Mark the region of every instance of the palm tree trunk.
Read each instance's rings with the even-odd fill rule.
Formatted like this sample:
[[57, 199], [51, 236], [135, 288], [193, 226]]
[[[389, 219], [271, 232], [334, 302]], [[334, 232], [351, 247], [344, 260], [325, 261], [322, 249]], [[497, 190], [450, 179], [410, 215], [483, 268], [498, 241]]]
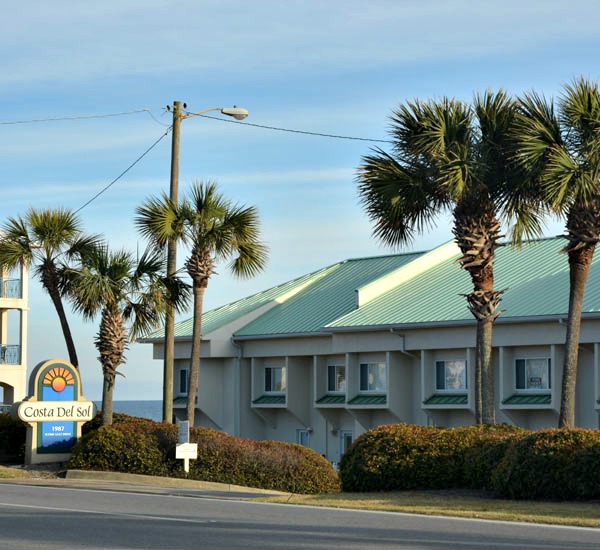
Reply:
[[193, 286], [193, 295], [194, 297], [193, 316], [192, 348], [191, 353], [187, 400], [186, 417], [192, 427], [194, 426], [195, 418], [196, 400], [196, 396], [198, 388], [198, 380], [200, 361], [200, 355], [202, 322], [203, 302], [204, 295], [206, 288], [206, 281], [200, 282], [194, 279]]
[[116, 376], [118, 366], [124, 362], [124, 353], [127, 346], [127, 339], [125, 326], [122, 315], [117, 307], [109, 305], [102, 310], [102, 316], [99, 331], [95, 340], [95, 344], [100, 354], [99, 358], [102, 366], [103, 374], [102, 419], [102, 426], [112, 425], [113, 415], [113, 395]]
[[490, 424], [495, 424], [495, 408], [494, 375], [491, 361], [492, 343], [492, 333], [494, 318], [487, 317], [477, 321], [477, 330], [478, 346], [476, 361], [479, 363], [478, 368], [481, 378], [481, 395], [482, 405], [480, 411], [480, 417], [477, 423]]
[[53, 285], [47, 286], [45, 282], [43, 281], [47, 291], [53, 303], [59, 318], [63, 335], [67, 348], [70, 362], [74, 367], [78, 369], [78, 359], [73, 339], [68, 322], [60, 294], [57, 287]]
[[565, 356], [564, 360], [560, 411], [559, 418], [559, 428], [574, 427], [575, 423], [575, 399], [581, 317], [585, 287], [589, 274], [595, 248], [595, 244], [572, 249], [568, 251], [570, 284], [569, 305], [565, 346]]
[[463, 255], [458, 261], [463, 269], [469, 272], [474, 290], [466, 296], [469, 309], [477, 321], [476, 332], [475, 396], [475, 419], [477, 424], [495, 424], [495, 408], [494, 375], [491, 361], [492, 351], [492, 337], [493, 323], [500, 313], [498, 307], [503, 291], [494, 291], [494, 270], [495, 252], [500, 236], [500, 224], [496, 218], [494, 205], [482, 197], [478, 200], [463, 201], [455, 207], [453, 232], [457, 243]]
[[113, 398], [115, 375], [113, 374], [105, 373], [103, 380], [102, 405], [102, 426], [108, 426], [112, 425], [113, 419]]

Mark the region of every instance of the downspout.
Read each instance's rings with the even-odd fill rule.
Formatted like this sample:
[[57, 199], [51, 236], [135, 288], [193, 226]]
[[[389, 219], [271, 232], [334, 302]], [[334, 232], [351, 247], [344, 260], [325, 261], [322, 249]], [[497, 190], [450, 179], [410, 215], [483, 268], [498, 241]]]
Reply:
[[243, 351], [242, 344], [236, 342], [234, 337], [232, 336], [230, 340], [232, 345], [237, 351], [234, 364], [234, 404], [233, 402], [234, 418], [233, 435], [240, 438], [241, 424], [241, 363], [243, 356]]

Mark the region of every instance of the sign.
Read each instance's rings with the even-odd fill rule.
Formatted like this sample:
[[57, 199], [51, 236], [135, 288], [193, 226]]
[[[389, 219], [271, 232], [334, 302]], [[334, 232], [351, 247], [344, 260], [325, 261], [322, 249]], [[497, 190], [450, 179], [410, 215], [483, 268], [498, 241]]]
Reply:
[[197, 459], [197, 443], [181, 443], [176, 445], [176, 459], [184, 459], [184, 470], [186, 473], [189, 472], [189, 459]]
[[50, 422], [63, 421], [67, 419], [79, 421], [88, 421], [94, 418], [95, 414], [94, 409], [94, 403], [90, 402], [88, 404], [77, 401], [71, 402], [62, 402], [58, 401], [54, 402], [49, 401], [39, 402], [31, 402], [25, 401], [20, 403], [17, 410], [19, 418], [25, 422]]
[[178, 443], [189, 443], [189, 421], [178, 421]]
[[26, 451], [26, 464], [67, 461], [70, 456], [70, 451], [81, 436], [81, 427], [83, 423], [95, 417], [96, 405], [82, 396], [79, 372], [72, 364], [60, 359], [41, 361], [33, 370], [30, 376], [29, 385], [30, 395], [23, 401], [13, 405], [12, 414], [28, 424]]

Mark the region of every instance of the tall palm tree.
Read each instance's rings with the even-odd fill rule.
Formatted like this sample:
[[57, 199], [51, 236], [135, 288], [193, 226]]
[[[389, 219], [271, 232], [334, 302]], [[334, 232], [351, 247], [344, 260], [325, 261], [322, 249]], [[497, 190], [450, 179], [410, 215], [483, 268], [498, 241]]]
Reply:
[[516, 158], [524, 169], [526, 175], [529, 195], [554, 212], [566, 216], [566, 245], [563, 250], [568, 256], [570, 276], [569, 305], [566, 334], [559, 422], [559, 427], [573, 427], [575, 420], [575, 395], [582, 307], [585, 288], [594, 252], [600, 236], [600, 94], [597, 83], [580, 78], [565, 86], [556, 111], [554, 103], [535, 93], [525, 94], [520, 103], [515, 125], [515, 138], [517, 145]]
[[451, 211], [453, 215], [453, 235], [463, 255], [457, 261], [471, 276], [473, 291], [466, 296], [469, 309], [476, 320], [475, 411], [477, 423], [495, 423], [494, 382], [491, 360], [492, 326], [500, 312], [498, 308], [503, 291], [494, 290], [494, 270], [495, 253], [500, 237], [499, 206], [510, 177], [509, 165], [508, 132], [514, 113], [514, 102], [502, 91], [495, 93], [489, 92], [476, 96], [473, 107], [453, 99], [408, 102], [397, 109], [391, 116], [392, 154], [379, 149], [364, 157], [358, 172], [359, 195], [368, 215], [374, 223], [374, 236], [394, 247], [409, 244], [416, 234], [424, 231], [442, 211]]
[[216, 183], [195, 182], [187, 196], [177, 205], [165, 197], [148, 199], [137, 210], [136, 222], [142, 234], [163, 249], [169, 239], [174, 238], [190, 247], [190, 254], [185, 263], [185, 268], [193, 283], [193, 326], [186, 417], [194, 425], [199, 371], [203, 305], [205, 290], [218, 262], [229, 260], [232, 273], [243, 278], [253, 276], [263, 269], [267, 258], [267, 249], [259, 240], [259, 217], [255, 207], [243, 207], [233, 204], [219, 192]]
[[[66, 289], [76, 311], [82, 314], [86, 320], [94, 319], [99, 312], [101, 319], [95, 342], [103, 372], [102, 415], [102, 425], [112, 425], [113, 409], [113, 393], [118, 367], [126, 362], [125, 352], [129, 344], [139, 335], [157, 327], [163, 319], [168, 293], [165, 287], [164, 271], [165, 267], [163, 255], [157, 252], [145, 252], [138, 260], [130, 253], [123, 250], [112, 252], [106, 244], [97, 246], [95, 253], [87, 255], [80, 269], [71, 271]], [[185, 292], [174, 293], [184, 298]]]
[[66, 315], [63, 302], [63, 296], [66, 268], [71, 264], [80, 262], [82, 257], [92, 249], [98, 241], [98, 236], [86, 236], [83, 232], [81, 220], [72, 212], [65, 209], [36, 209], [30, 208], [24, 217], [9, 218], [0, 230], [0, 264], [12, 268], [22, 264], [28, 267], [33, 264], [35, 268], [34, 274], [40, 279], [43, 287], [50, 297], [58, 315], [71, 364], [78, 369], [78, 360], [75, 346]]

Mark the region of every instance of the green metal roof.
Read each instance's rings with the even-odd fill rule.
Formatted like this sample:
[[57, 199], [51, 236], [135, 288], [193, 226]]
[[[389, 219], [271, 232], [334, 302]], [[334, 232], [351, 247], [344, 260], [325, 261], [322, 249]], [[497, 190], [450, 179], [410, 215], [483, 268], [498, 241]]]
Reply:
[[551, 394], [546, 394], [538, 395], [532, 394], [528, 395], [524, 394], [515, 394], [501, 402], [506, 405], [551, 405]]
[[272, 405], [270, 404], [285, 405], [285, 396], [281, 395], [282, 396], [268, 395], [263, 395], [258, 398], [251, 403], [261, 405]]
[[[440, 322], [474, 320], [462, 295], [469, 293], [472, 289], [469, 275], [456, 264], [457, 255], [432, 267], [361, 307], [330, 323], [327, 328], [392, 325], [426, 324]], [[566, 242], [561, 237], [525, 243], [521, 249], [505, 246], [498, 249], [495, 265], [495, 289], [506, 289], [500, 306], [503, 311], [501, 318], [529, 317], [559, 315], [566, 315], [568, 308], [569, 270], [566, 256], [559, 253]], [[586, 291], [583, 308], [584, 313], [600, 312], [600, 255], [595, 255]]]
[[349, 405], [385, 405], [387, 401], [386, 395], [358, 395], [348, 402]]
[[465, 394], [434, 394], [427, 399], [422, 403], [425, 405], [466, 405], [468, 402], [468, 396]]
[[356, 308], [356, 289], [377, 279], [407, 264], [422, 255], [422, 253], [405, 254], [348, 260], [338, 264], [329, 270], [328, 274], [315, 281], [292, 297], [267, 312], [238, 331], [234, 336], [270, 335], [319, 332], [323, 326]]
[[[248, 323], [235, 333], [234, 337], [247, 337], [304, 334], [317, 334], [324, 330], [340, 330], [369, 327], [462, 322], [474, 322], [463, 295], [472, 291], [470, 276], [456, 264], [458, 254], [433, 261], [426, 269], [411, 267], [425, 254], [421, 252], [347, 260], [330, 266], [203, 314], [203, 335], [208, 334], [248, 315]], [[500, 306], [503, 311], [500, 319], [566, 316], [568, 309], [569, 274], [567, 257], [560, 252], [566, 242], [562, 237], [526, 242], [521, 249], [510, 246], [498, 247], [495, 265], [495, 289], [506, 289]], [[583, 313], [600, 313], [600, 254], [595, 254], [584, 298]], [[388, 287], [383, 285], [361, 306], [357, 307], [357, 290], [366, 288], [371, 284], [377, 285], [392, 272], [395, 283]], [[192, 318], [176, 324], [176, 337], [190, 337], [192, 332]], [[163, 330], [148, 335], [144, 340], [162, 338]], [[432, 253], [443, 249], [444, 244]]]
[[[202, 320], [202, 331], [203, 335], [210, 333], [225, 325], [270, 303], [278, 300], [325, 276], [338, 266], [333, 265], [308, 274], [272, 288], [209, 311], [203, 313]], [[193, 317], [175, 324], [175, 337], [192, 337]], [[164, 329], [161, 328], [140, 340], [164, 338]]]
[[343, 395], [325, 395], [316, 401], [317, 404], [344, 404], [345, 402], [345, 396]]

